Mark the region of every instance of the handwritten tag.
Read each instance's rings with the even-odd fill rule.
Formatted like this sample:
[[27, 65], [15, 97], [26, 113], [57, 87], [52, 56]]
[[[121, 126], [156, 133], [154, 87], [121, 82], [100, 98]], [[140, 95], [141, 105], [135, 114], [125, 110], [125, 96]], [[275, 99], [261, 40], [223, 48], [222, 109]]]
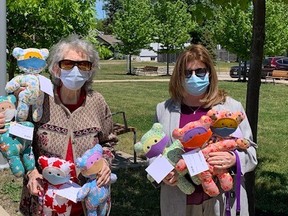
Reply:
[[10, 134], [14, 135], [15, 136], [20, 137], [27, 140], [33, 140], [33, 134], [34, 128], [32, 127], [25, 126], [18, 123], [12, 123], [14, 124], [10, 124], [9, 133]]
[[209, 169], [208, 165], [201, 150], [198, 148], [183, 154], [182, 156], [186, 164], [190, 175], [193, 176], [194, 176], [200, 173]]
[[42, 75], [38, 75], [39, 80], [40, 84], [40, 90], [44, 92], [53, 97], [54, 97], [53, 89], [53, 85], [50, 79], [49, 79]]
[[82, 188], [79, 185], [71, 181], [69, 183], [65, 183], [67, 184], [60, 186], [62, 187], [58, 189], [54, 189], [55, 194], [56, 194], [63, 197], [68, 199], [74, 202], [75, 203], [77, 203], [77, 195], [78, 191]]
[[159, 184], [174, 168], [166, 158], [161, 155], [160, 155], [145, 169], [148, 174]]

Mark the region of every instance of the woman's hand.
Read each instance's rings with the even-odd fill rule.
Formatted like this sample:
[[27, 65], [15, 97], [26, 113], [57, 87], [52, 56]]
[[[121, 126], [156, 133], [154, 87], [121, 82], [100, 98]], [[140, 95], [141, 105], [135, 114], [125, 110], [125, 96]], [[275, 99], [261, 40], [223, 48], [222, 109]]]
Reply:
[[4, 129], [5, 125], [5, 117], [4, 113], [0, 113], [0, 134], [1, 134], [6, 132], [6, 129]]
[[233, 152], [212, 152], [210, 153], [209, 154], [209, 158], [208, 156], [207, 162], [211, 165], [216, 167], [217, 168], [222, 169], [226, 169], [231, 167], [235, 165], [236, 161], [236, 158]]
[[14, 92], [15, 97], [18, 98], [20, 92], [26, 89], [26, 87], [22, 86], [20, 87], [16, 90]]
[[29, 180], [27, 186], [28, 189], [31, 194], [34, 195], [38, 196], [39, 195], [43, 195], [44, 191], [42, 182], [43, 178], [41, 174], [40, 174], [36, 168], [35, 169], [31, 171], [31, 172], [27, 174], [27, 176]]
[[177, 174], [176, 170], [172, 170], [163, 180], [164, 183], [171, 186], [176, 186], [178, 181], [178, 172]]
[[110, 181], [111, 174], [111, 170], [109, 165], [107, 161], [104, 158], [105, 162], [104, 161], [103, 166], [99, 173], [97, 175], [97, 186], [100, 187], [109, 183]]

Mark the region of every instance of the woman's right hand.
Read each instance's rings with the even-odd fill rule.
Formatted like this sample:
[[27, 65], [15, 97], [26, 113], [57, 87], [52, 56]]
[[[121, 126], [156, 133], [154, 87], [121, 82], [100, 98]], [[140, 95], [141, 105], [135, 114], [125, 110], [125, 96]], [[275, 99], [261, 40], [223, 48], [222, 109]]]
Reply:
[[171, 186], [176, 186], [178, 181], [178, 172], [177, 174], [176, 170], [172, 170], [163, 180], [164, 183]]
[[28, 180], [29, 178], [28, 182], [27, 187], [30, 193], [30, 194], [38, 196], [43, 194], [44, 192], [42, 181], [43, 180], [43, 176], [39, 173], [37, 169], [35, 167], [35, 169], [31, 171], [31, 172], [27, 174]]

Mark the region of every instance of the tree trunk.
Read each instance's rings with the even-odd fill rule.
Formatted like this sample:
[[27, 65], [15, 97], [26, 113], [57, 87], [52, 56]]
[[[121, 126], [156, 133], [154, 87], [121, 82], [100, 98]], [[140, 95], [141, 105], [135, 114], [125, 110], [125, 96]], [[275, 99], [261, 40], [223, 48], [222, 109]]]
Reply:
[[239, 64], [238, 75], [238, 81], [241, 81], [242, 73], [242, 60], [239, 60]]
[[127, 75], [132, 75], [131, 64], [131, 54], [128, 54], [128, 70]]
[[[251, 126], [254, 141], [257, 142], [257, 126], [258, 122], [259, 102], [259, 97], [261, 81], [261, 71], [262, 67], [263, 51], [265, 36], [265, 11], [266, 9], [265, 0], [253, 0], [254, 11], [253, 16], [253, 30], [252, 45], [251, 50], [252, 52], [249, 76], [247, 89], [246, 106], [246, 110], [247, 116]], [[249, 212], [250, 216], [254, 216], [255, 214], [255, 171], [245, 174], [246, 180], [246, 188], [248, 197], [249, 207]]]
[[13, 56], [12, 58], [12, 55], [9, 55], [8, 58], [8, 62], [10, 62], [8, 69], [8, 78], [10, 81], [13, 77], [14, 78], [15, 73], [17, 64], [16, 60]]
[[246, 61], [245, 59], [244, 64], [243, 71], [244, 69], [243, 74], [243, 82], [247, 82], [246, 81], [247, 76], [246, 78], [247, 70], [247, 59]]
[[166, 53], [167, 61], [167, 68], [166, 75], [169, 76], [169, 67], [170, 57], [169, 50], [166, 50], [169, 52]]

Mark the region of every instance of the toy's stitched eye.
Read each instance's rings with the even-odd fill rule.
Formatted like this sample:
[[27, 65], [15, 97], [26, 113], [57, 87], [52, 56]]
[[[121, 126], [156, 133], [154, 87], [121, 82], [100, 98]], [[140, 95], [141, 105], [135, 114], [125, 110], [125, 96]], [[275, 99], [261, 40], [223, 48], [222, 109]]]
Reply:
[[57, 174], [57, 176], [60, 176], [60, 174]]
[[159, 141], [155, 139], [154, 142], [157, 143]]
[[49, 174], [52, 174], [50, 171]]
[[147, 149], [150, 149], [150, 146], [147, 146]]

